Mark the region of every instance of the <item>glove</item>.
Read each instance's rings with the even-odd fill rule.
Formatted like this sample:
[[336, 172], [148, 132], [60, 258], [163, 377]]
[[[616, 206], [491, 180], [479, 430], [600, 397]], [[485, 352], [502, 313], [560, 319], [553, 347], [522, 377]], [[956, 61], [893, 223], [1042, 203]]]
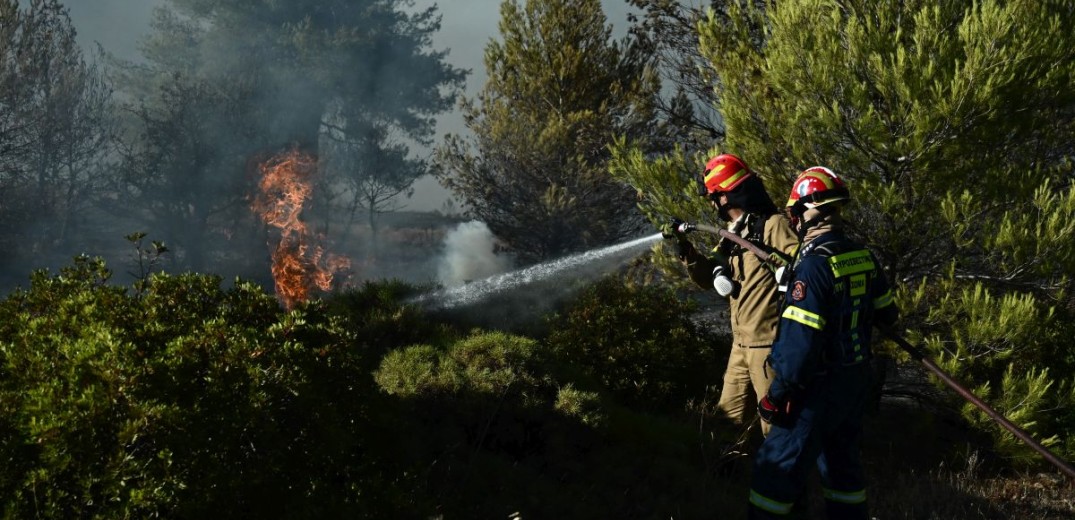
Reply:
[[759, 402], [758, 407], [758, 414], [761, 419], [773, 425], [788, 428], [794, 423], [792, 416], [793, 407], [791, 401], [787, 399], [780, 400], [774, 399], [767, 393]]
[[666, 225], [662, 227], [662, 234], [665, 239], [670, 239], [675, 238], [682, 241], [686, 241], [686, 234], [695, 229], [694, 225], [688, 223], [676, 217], [672, 217]]
[[728, 270], [722, 265], [717, 265], [713, 270], [713, 284], [714, 288], [719, 295], [723, 297], [726, 297], [737, 292], [740, 285], [728, 276]]
[[675, 239], [677, 244], [677, 255], [680, 260], [685, 260], [689, 254], [694, 248], [688, 239], [686, 234], [694, 229], [693, 225], [687, 223], [677, 218], [673, 217], [666, 225], [662, 227], [662, 236], [666, 239]]

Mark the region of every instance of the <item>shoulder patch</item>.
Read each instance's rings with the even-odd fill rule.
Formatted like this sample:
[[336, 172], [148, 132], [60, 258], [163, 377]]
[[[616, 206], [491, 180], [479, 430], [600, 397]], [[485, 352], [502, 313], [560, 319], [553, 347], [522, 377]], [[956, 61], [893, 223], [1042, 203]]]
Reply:
[[804, 281], [799, 280], [794, 283], [793, 288], [791, 294], [791, 298], [795, 301], [800, 301], [805, 299], [807, 287]]

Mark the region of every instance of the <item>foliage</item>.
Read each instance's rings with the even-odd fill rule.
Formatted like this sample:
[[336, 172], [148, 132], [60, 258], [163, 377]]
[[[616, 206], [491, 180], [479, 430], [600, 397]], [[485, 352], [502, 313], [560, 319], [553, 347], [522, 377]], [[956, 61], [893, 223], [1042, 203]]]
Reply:
[[616, 135], [629, 134], [648, 150], [667, 146], [652, 108], [659, 86], [646, 48], [629, 40], [619, 43], [611, 42], [611, 31], [598, 0], [568, 1], [507, 0], [501, 4], [500, 40], [488, 43], [484, 62], [490, 78], [477, 98], [462, 103], [467, 126], [475, 135], [473, 141], [450, 135], [437, 153], [442, 181], [469, 207], [469, 214], [484, 223], [524, 265], [620, 240], [638, 230], [631, 190], [607, 177], [608, 146]]
[[75, 38], [75, 30], [64, 6], [58, 0], [36, 0], [28, 1], [1, 0], [0, 5], [0, 192], [4, 199], [0, 206], [0, 221], [5, 222], [0, 234], [0, 248], [8, 252], [0, 262], [0, 268], [19, 272], [48, 263], [61, 254], [66, 259], [70, 249], [84, 246], [84, 214], [101, 192], [110, 142], [114, 131], [110, 86], [95, 64], [86, 60]]
[[581, 372], [585, 377], [598, 382], [601, 389], [612, 393], [618, 402], [648, 410], [685, 410], [688, 401], [704, 398], [707, 387], [718, 384], [728, 345], [705, 333], [691, 321], [692, 305], [682, 301], [672, 291], [652, 286], [633, 286], [612, 276], [592, 285], [551, 322], [548, 343], [556, 359]]
[[719, 100], [712, 86], [713, 69], [715, 64], [704, 58], [699, 50], [697, 24], [706, 18], [707, 11], [713, 9], [724, 23], [728, 23], [728, 0], [711, 0], [707, 2], [682, 2], [666, 0], [629, 0], [630, 4], [639, 10], [638, 21], [630, 30], [653, 46], [662, 80], [672, 94], [658, 98], [657, 107], [667, 121], [679, 129], [676, 143], [692, 152], [702, 152], [720, 142], [724, 136], [724, 128], [717, 107]]
[[427, 345], [421, 345], [390, 353], [384, 358], [381, 369], [375, 374], [375, 378], [382, 389], [392, 395], [409, 396], [424, 394], [451, 394], [464, 388], [472, 392], [500, 397], [534, 386], [538, 379], [532, 366], [536, 356], [536, 342], [531, 339], [494, 332], [474, 335], [452, 344], [443, 359], [439, 358], [435, 349]]
[[[383, 410], [368, 371], [368, 353], [349, 316], [329, 313], [323, 304], [310, 304], [285, 314], [274, 299], [246, 281], [224, 290], [213, 276], [152, 274], [136, 294], [107, 283], [111, 274], [100, 261], [81, 258], [56, 276], [35, 272], [30, 290], [16, 292], [0, 304], [0, 454], [7, 463], [0, 470], [0, 509], [5, 517], [150, 517], [259, 516], [263, 517], [394, 516], [411, 507], [396, 495], [406, 490], [407, 475], [393, 473], [378, 451], [391, 445], [390, 421], [371, 420]], [[367, 302], [383, 288], [370, 287], [351, 296]], [[368, 495], [384, 497], [374, 504], [359, 497]], [[401, 321], [418, 335], [422, 328]]]
[[[464, 334], [436, 323], [406, 303], [416, 289], [397, 282], [375, 283], [285, 312], [274, 298], [241, 279], [225, 289], [214, 276], [151, 274], [139, 290], [111, 285], [111, 273], [101, 261], [82, 257], [57, 274], [34, 273], [31, 286], [0, 301], [0, 461], [0, 514], [6, 518], [229, 517], [310, 518], [399, 518], [516, 516], [550, 518], [706, 516], [717, 510], [732, 516], [744, 514], [747, 478], [719, 461], [719, 447], [733, 432], [686, 416], [673, 394], [691, 390], [666, 387], [667, 372], [645, 370], [640, 386], [667, 397], [648, 412], [624, 404], [594, 381], [607, 360], [535, 339], [493, 331], [474, 330]], [[659, 342], [685, 366], [698, 362], [703, 343], [688, 336], [689, 324], [662, 290], [622, 287], [606, 279], [556, 319], [565, 337], [607, 348], [608, 332], [633, 329], [638, 341], [623, 337], [639, 363], [668, 357], [650, 350]], [[1022, 502], [992, 508], [963, 481], [946, 484], [961, 494], [946, 497], [945, 511], [982, 511], [1045, 510]], [[915, 503], [903, 493], [920, 492], [922, 474], [885, 473], [885, 504]], [[916, 453], [934, 440], [930, 432], [900, 428], [901, 435], [915, 434]], [[891, 439], [877, 434], [869, 442], [887, 446]], [[602, 327], [569, 316], [594, 318]], [[599, 300], [612, 311], [595, 310]]]
[[364, 210], [366, 221], [370, 229], [372, 256], [378, 256], [380, 228], [379, 214], [400, 209], [399, 196], [412, 196], [414, 182], [429, 169], [426, 161], [407, 157], [410, 150], [407, 146], [392, 139], [390, 129], [381, 126], [364, 130], [364, 135], [357, 137], [349, 137], [338, 128], [329, 128], [323, 143], [328, 161], [324, 169], [329, 177], [343, 179], [339, 190], [345, 199], [340, 201], [348, 217], [343, 235], [348, 236], [352, 224], [359, 220], [360, 211]]
[[[677, 148], [665, 155], [653, 156], [632, 145], [625, 139], [618, 139], [613, 146], [613, 156], [609, 163], [609, 168], [612, 175], [635, 187], [639, 198], [639, 209], [645, 217], [657, 227], [665, 225], [674, 217], [689, 222], [713, 222], [720, 218], [714, 208], [705, 198], [697, 196], [695, 176], [689, 172], [700, 170], [701, 166], [691, 167], [692, 159], [686, 150]], [[686, 278], [682, 263], [678, 260], [676, 244], [669, 239], [653, 246], [651, 261], [672, 285], [695, 290], [695, 285]], [[700, 251], [709, 251], [716, 245], [715, 236], [705, 233], [697, 233], [689, 238]]]
[[[533, 339], [499, 332], [474, 331], [471, 335], [445, 345], [418, 344], [387, 354], [375, 376], [385, 393], [398, 397], [416, 423], [403, 432], [414, 436], [407, 451], [415, 455], [414, 469], [429, 485], [425, 494], [436, 498], [439, 511], [450, 516], [483, 517], [515, 511], [525, 517], [589, 518], [595, 516], [651, 517], [669, 510], [702, 513], [715, 504], [731, 502], [729, 488], [715, 495], [704, 491], [710, 479], [684, 447], [697, 442], [703, 450], [712, 449], [689, 425], [632, 411], [593, 391], [580, 390], [574, 382], [558, 380], [556, 374], [567, 373], [555, 366], [576, 363]], [[620, 500], [624, 492], [633, 495], [632, 501]], [[658, 482], [677, 482], [672, 490]]]
[[[111, 179], [111, 199], [105, 210], [153, 231], [175, 247], [173, 260], [178, 266], [197, 271], [205, 271], [216, 247], [245, 248], [251, 245], [222, 240], [223, 222], [227, 218], [229, 231], [240, 236], [256, 236], [252, 227], [254, 219], [244, 202], [249, 195], [250, 181], [246, 176], [247, 161], [256, 151], [247, 121], [256, 108], [248, 101], [254, 93], [241, 87], [227, 89], [203, 79], [174, 73], [169, 80], [155, 87], [149, 98], [131, 106], [118, 174]], [[264, 238], [255, 245], [264, 248]]]
[[160, 269], [160, 265], [164, 257], [169, 251], [162, 241], [151, 241], [150, 247], [145, 247], [144, 242], [147, 233], [141, 232], [134, 232], [123, 237], [134, 246], [134, 263], [138, 272], [127, 272], [136, 279], [135, 289], [140, 291], [145, 288], [149, 275], [155, 270]]
[[[830, 166], [849, 182], [855, 202], [851, 209], [855, 232], [880, 255], [896, 282], [905, 326], [959, 379], [988, 393], [982, 396], [1041, 437], [1069, 437], [1075, 423], [1057, 421], [1054, 410], [1070, 408], [1071, 320], [1066, 318], [1075, 258], [1075, 199], [1070, 140], [1075, 113], [1072, 11], [1064, 2], [876, 2], [813, 0], [805, 2], [729, 2], [725, 14], [712, 13], [698, 26], [700, 50], [716, 72], [712, 80], [727, 134], [722, 148], [742, 155], [766, 180], [777, 201], [795, 173], [816, 163]], [[681, 200], [688, 181], [669, 171], [692, 159], [675, 156], [654, 160], [623, 142], [615, 153], [619, 174], [646, 195], [642, 205], [649, 215], [696, 215], [697, 203]], [[1046, 368], [1053, 385], [1044, 393], [1042, 376]]]

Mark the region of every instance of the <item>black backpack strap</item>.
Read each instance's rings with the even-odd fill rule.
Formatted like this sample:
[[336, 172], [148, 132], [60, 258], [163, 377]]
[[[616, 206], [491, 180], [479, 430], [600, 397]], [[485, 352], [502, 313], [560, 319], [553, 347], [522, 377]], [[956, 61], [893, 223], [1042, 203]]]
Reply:
[[764, 238], [765, 236], [765, 227], [771, 215], [765, 215], [758, 214], [749, 216], [753, 218], [749, 225], [750, 225], [748, 234], [746, 239], [756, 244], [765, 244]]

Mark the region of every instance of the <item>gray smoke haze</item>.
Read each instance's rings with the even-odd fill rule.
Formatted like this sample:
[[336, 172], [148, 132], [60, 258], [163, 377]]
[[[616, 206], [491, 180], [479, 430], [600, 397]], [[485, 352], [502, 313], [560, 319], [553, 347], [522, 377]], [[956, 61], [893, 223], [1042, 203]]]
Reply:
[[504, 255], [498, 255], [495, 251], [496, 239], [485, 223], [478, 221], [472, 221], [459, 224], [455, 229], [447, 233], [444, 239], [444, 254], [438, 267], [438, 282], [447, 287], [452, 287], [505, 272], [512, 267], [511, 259]]
[[[416, 0], [414, 9], [419, 10], [436, 5], [443, 18], [441, 30], [433, 36], [433, 48], [450, 50], [447, 61], [452, 65], [470, 70], [465, 91], [465, 96], [474, 97], [487, 79], [483, 61], [485, 47], [492, 38], [499, 38], [498, 28], [500, 0]], [[164, 4], [164, 0], [65, 0], [78, 34], [78, 40], [88, 56], [92, 56], [98, 44], [107, 52], [125, 60], [141, 61], [141, 42], [150, 32], [150, 23], [154, 9]], [[431, 176], [424, 176], [415, 182], [413, 196], [401, 202], [401, 208], [414, 211], [427, 211], [440, 210], [453, 196]], [[626, 0], [601, 0], [615, 38], [622, 38], [626, 33], [628, 14], [635, 11]], [[437, 130], [438, 139], [448, 133], [469, 135], [460, 113], [455, 111], [438, 117]]]
[[[192, 219], [182, 214], [189, 206], [176, 207], [176, 216], [149, 222], [132, 215], [119, 217], [96, 209], [80, 212], [67, 245], [41, 251], [20, 245], [20, 257], [29, 261], [0, 263], [0, 294], [16, 286], [25, 286], [31, 269], [47, 268], [53, 272], [69, 264], [74, 255], [102, 256], [116, 273], [115, 283], [129, 283], [139, 253], [123, 236], [136, 232], [147, 232], [146, 241], [161, 240], [172, 249], [161, 265], [169, 271], [198, 270], [220, 275], [226, 280], [242, 277], [272, 288], [268, 270], [270, 250], [263, 231], [251, 232], [249, 208], [240, 202], [229, 208], [209, 208], [215, 220], [206, 231], [214, 234], [211, 241], [191, 238]], [[477, 223], [457, 228], [445, 242], [441, 240], [447, 228], [459, 221], [455, 215], [433, 220], [428, 213], [446, 209], [452, 197], [434, 178], [426, 176], [416, 180], [412, 198], [402, 198], [383, 218], [393, 217], [379, 243], [370, 235], [361, 215], [326, 214], [310, 215], [309, 223], [330, 236], [329, 251], [353, 258], [357, 280], [383, 276], [426, 282], [437, 276], [443, 284], [456, 284], [509, 270], [511, 261], [492, 254], [491, 235]], [[86, 62], [94, 62], [98, 49], [121, 60], [144, 64], [143, 44], [154, 33], [151, 24], [157, 10], [169, 5], [168, 0], [64, 0]], [[434, 33], [429, 50], [447, 50], [446, 64], [470, 71], [463, 94], [473, 99], [486, 81], [483, 59], [484, 49], [491, 39], [498, 38], [499, 0], [453, 0], [449, 2], [415, 0], [415, 11], [436, 5], [442, 20], [440, 32]], [[237, 129], [228, 125], [225, 111], [201, 111], [211, 117], [200, 122], [209, 128], [203, 141], [218, 143], [221, 156], [253, 158], [257, 150], [236, 150]], [[44, 236], [56, 225], [39, 219], [21, 223], [4, 222], [16, 240]], [[626, 0], [603, 0], [616, 39], [626, 34], [626, 15], [631, 10]], [[438, 116], [434, 145], [447, 133], [469, 134], [457, 109]], [[289, 92], [282, 89], [273, 95], [278, 107], [312, 104], [299, 77]], [[311, 123], [281, 119], [268, 126], [279, 132], [280, 142]], [[227, 182], [226, 175], [209, 175], [200, 180], [209, 194], [218, 191], [212, 184]], [[119, 159], [106, 156], [99, 167], [103, 176], [115, 172]], [[106, 199], [121, 209], [132, 204], [122, 192]], [[432, 150], [423, 146], [412, 147], [410, 157], [430, 158]], [[124, 124], [132, 122], [133, 111], [114, 111]], [[370, 91], [392, 90], [390, 77]], [[214, 58], [222, 64], [235, 63], [235, 55]], [[438, 248], [446, 248], [443, 263], [436, 265]], [[226, 171], [212, 164], [206, 171]], [[112, 85], [118, 94], [127, 85]], [[127, 130], [126, 137], [140, 132]], [[30, 1], [20, 0], [24, 9]], [[242, 257], [241, 266], [233, 258]]]
[[141, 59], [140, 49], [142, 39], [150, 33], [150, 23], [154, 9], [163, 4], [163, 0], [66, 0], [65, 4], [69, 9], [69, 14], [78, 33], [78, 41], [88, 56], [92, 56], [98, 44], [106, 51], [121, 59], [136, 61]]

